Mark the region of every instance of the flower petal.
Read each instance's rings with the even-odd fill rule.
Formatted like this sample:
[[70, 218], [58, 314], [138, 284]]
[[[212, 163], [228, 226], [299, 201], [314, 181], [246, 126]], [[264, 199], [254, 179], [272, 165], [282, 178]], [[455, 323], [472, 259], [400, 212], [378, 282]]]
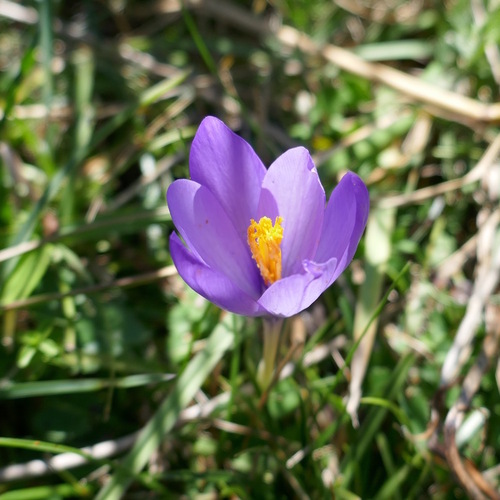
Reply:
[[301, 271], [302, 260], [313, 258], [320, 238], [325, 206], [325, 194], [315, 167], [308, 151], [301, 146], [287, 151], [278, 158], [270, 167], [263, 181], [261, 196], [259, 201], [258, 214], [259, 218], [265, 216], [269, 217], [273, 220], [278, 215], [283, 217], [283, 239], [281, 244], [282, 256], [282, 276], [286, 277]]
[[255, 214], [260, 192], [262, 181], [266, 172], [266, 168], [252, 148], [246, 141], [234, 133], [222, 122], [216, 118], [208, 116], [202, 121], [192, 143], [190, 154], [190, 172], [192, 180], [208, 188], [217, 199], [233, 223], [243, 241], [246, 241], [246, 232], [252, 218]]
[[[259, 305], [269, 312], [272, 316], [289, 317], [298, 313], [311, 305], [321, 294], [321, 293], [333, 283], [340, 273], [339, 269], [342, 264], [345, 268], [345, 262], [338, 262], [335, 257], [324, 263], [319, 264], [311, 261], [305, 261], [303, 265], [306, 272], [301, 274], [296, 274], [277, 281], [269, 287], [258, 301]], [[342, 261], [345, 261], [345, 255]]]
[[196, 257], [181, 241], [175, 232], [170, 236], [170, 252], [175, 265], [182, 279], [195, 291], [218, 306], [234, 313], [249, 316], [254, 316], [261, 315], [265, 313], [256, 301], [246, 294], [226, 276], [210, 268]]
[[252, 259], [248, 245], [239, 236], [231, 221], [218, 201], [208, 188], [190, 180], [180, 179], [170, 185], [167, 192], [167, 201], [174, 224], [185, 240], [210, 268], [228, 277], [242, 290], [255, 299], [259, 297], [262, 284], [258, 269]]
[[347, 251], [347, 258], [344, 268], [349, 264], [353, 257], [367, 222], [369, 207], [369, 197], [367, 189], [362, 180], [354, 173], [348, 172], [341, 180], [332, 193], [325, 212], [321, 239], [314, 260], [318, 262], [325, 262], [335, 257], [340, 261], [340, 257]]

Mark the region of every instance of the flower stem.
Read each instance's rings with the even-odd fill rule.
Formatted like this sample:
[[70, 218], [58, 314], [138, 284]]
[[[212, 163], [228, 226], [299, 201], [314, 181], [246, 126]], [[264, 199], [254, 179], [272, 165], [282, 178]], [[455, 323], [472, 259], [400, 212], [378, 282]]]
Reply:
[[282, 329], [283, 319], [267, 318], [263, 320], [263, 355], [258, 367], [257, 380], [262, 391], [267, 390], [272, 380], [276, 362], [276, 357]]

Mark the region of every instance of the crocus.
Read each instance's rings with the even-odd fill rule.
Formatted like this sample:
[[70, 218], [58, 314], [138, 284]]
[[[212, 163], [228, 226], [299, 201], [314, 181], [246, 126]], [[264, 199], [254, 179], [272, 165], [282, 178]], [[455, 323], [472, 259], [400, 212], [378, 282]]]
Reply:
[[173, 182], [167, 190], [167, 200], [172, 219], [183, 240], [174, 232], [170, 238], [170, 249], [173, 261], [180, 275], [191, 288], [223, 309], [247, 316], [289, 317], [307, 308], [337, 279], [351, 261], [366, 225], [369, 208], [369, 198], [366, 186], [358, 176], [350, 172], [344, 175], [332, 193], [328, 204], [316, 169], [308, 151], [300, 146], [285, 152], [267, 169], [249, 144], [216, 118], [207, 116], [202, 122], [193, 140], [189, 160], [191, 180], [180, 179]]

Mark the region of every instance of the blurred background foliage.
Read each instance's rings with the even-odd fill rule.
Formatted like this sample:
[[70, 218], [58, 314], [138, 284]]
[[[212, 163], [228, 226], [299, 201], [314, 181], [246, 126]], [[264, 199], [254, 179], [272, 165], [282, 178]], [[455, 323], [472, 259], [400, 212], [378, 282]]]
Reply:
[[[498, 498], [500, 467], [500, 411], [498, 349], [500, 310], [499, 160], [500, 4], [494, 0], [361, 0], [277, 1], [158, 0], [0, 1], [0, 498], [305, 498]], [[173, 230], [165, 200], [165, 191], [174, 178], [188, 176], [188, 149], [199, 122], [208, 114], [216, 115], [251, 143], [267, 165], [286, 149], [300, 144], [310, 148], [328, 194], [346, 169], [356, 171], [368, 184], [373, 205], [368, 230], [348, 271], [311, 308], [288, 322], [280, 351], [281, 379], [262, 395], [254, 379], [261, 351], [261, 323], [223, 313], [186, 288], [171, 265], [167, 235]], [[72, 452], [84, 454], [87, 462], [74, 465]]]

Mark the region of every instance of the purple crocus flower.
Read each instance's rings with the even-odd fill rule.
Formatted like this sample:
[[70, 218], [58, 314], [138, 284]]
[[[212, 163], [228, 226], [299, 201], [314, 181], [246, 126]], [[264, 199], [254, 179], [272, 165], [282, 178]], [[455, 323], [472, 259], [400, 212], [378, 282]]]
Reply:
[[167, 200], [173, 221], [184, 242], [174, 232], [170, 238], [170, 249], [173, 261], [180, 275], [191, 288], [221, 308], [243, 315], [289, 317], [308, 307], [335, 281], [351, 261], [366, 225], [369, 208], [368, 191], [362, 180], [353, 173], [347, 173], [334, 190], [327, 205], [324, 190], [309, 152], [301, 146], [286, 151], [267, 169], [249, 144], [216, 118], [207, 116], [202, 122], [193, 140], [189, 159], [191, 179], [175, 180], [168, 189]]

